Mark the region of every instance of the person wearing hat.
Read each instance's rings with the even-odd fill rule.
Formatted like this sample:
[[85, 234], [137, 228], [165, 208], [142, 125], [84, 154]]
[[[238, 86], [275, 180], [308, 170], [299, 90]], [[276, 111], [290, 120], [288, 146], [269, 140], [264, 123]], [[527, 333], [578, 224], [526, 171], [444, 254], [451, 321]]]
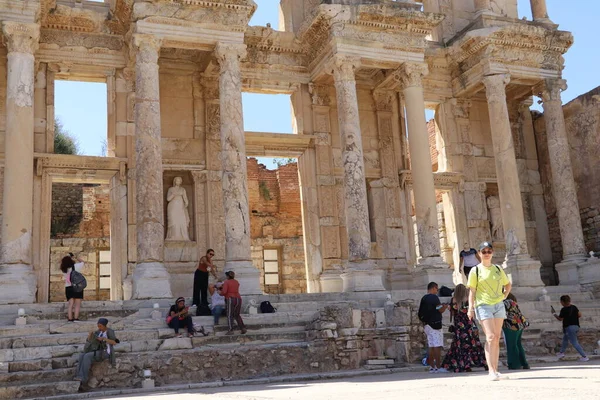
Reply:
[[178, 297], [175, 304], [171, 306], [169, 313], [166, 320], [168, 326], [174, 329], [176, 337], [183, 337], [179, 332], [179, 328], [187, 327], [189, 337], [194, 337], [194, 330], [192, 318], [189, 314], [189, 306], [185, 305], [185, 297]]
[[222, 296], [225, 298], [226, 304], [228, 324], [228, 330], [227, 335], [233, 334], [234, 328], [234, 319], [244, 335], [247, 331], [240, 314], [241, 314], [242, 299], [239, 290], [240, 284], [235, 278], [235, 272], [230, 270], [225, 272], [227, 279], [224, 283], [220, 291]]
[[492, 263], [493, 247], [490, 242], [482, 242], [479, 247], [479, 256], [482, 262], [470, 270], [467, 285], [469, 292], [469, 306], [467, 314], [470, 320], [475, 316], [482, 326], [486, 336], [485, 355], [491, 380], [496, 381], [502, 379], [502, 375], [498, 371], [499, 349], [499, 342], [506, 313], [505, 307], [503, 302], [510, 292], [512, 286], [506, 274], [502, 268]]
[[224, 296], [220, 292], [221, 288], [222, 290], [223, 282], [218, 281], [215, 285], [210, 284], [208, 289], [211, 296], [211, 302], [210, 304], [211, 312], [214, 318], [214, 325], [218, 325], [220, 317], [225, 309], [226, 305]]
[[116, 337], [114, 330], [107, 327], [109, 321], [105, 318], [100, 318], [97, 323], [98, 330], [89, 332], [83, 352], [79, 356], [79, 361], [77, 369], [77, 373], [74, 379], [82, 382], [82, 384], [86, 384], [89, 378], [89, 372], [93, 362], [100, 362], [106, 359], [110, 361], [111, 365], [115, 366], [115, 353], [113, 346], [120, 342]]

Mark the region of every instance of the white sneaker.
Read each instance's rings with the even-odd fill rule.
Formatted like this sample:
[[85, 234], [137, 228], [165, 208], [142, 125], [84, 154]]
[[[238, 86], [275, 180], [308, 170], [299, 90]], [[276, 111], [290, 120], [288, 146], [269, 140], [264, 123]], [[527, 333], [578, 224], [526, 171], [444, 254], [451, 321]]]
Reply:
[[587, 357], [581, 357], [580, 356], [579, 361], [584, 362], [590, 361], [589, 357], [585, 356]]
[[565, 357], [565, 354], [561, 352], [557, 353], [556, 352], [556, 357], [559, 359], [561, 359]]
[[490, 373], [489, 376], [489, 380], [494, 381], [498, 381], [501, 379], [498, 377], [499, 376], [493, 373]]
[[438, 371], [438, 369], [436, 368], [430, 367], [429, 372], [430, 373], [437, 373]]
[[496, 372], [495, 375], [497, 376], [498, 380], [505, 380], [509, 379], [509, 376], [506, 376], [498, 372]]
[[445, 368], [439, 368], [438, 371], [440, 373], [448, 373], [449, 371]]

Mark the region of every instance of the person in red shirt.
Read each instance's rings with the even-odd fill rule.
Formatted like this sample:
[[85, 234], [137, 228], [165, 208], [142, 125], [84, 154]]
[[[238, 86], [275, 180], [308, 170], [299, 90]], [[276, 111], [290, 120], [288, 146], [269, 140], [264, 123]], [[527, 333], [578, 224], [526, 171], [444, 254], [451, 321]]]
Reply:
[[235, 278], [235, 271], [226, 271], [227, 280], [223, 284], [219, 290], [221, 295], [225, 297], [227, 313], [228, 329], [227, 335], [233, 334], [234, 327], [233, 323], [234, 319], [244, 335], [247, 331], [240, 314], [241, 313], [242, 299], [239, 290], [240, 283]]

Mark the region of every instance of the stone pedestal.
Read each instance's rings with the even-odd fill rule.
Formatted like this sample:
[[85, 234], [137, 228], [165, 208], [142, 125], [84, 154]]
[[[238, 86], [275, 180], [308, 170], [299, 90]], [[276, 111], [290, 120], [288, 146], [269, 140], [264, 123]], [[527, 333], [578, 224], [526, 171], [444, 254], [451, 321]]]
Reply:
[[551, 171], [553, 195], [555, 200], [563, 251], [563, 262], [556, 266], [560, 276], [560, 284], [577, 284], [576, 265], [574, 273], [571, 264], [585, 261], [587, 257], [582, 227], [576, 186], [573, 173], [562, 105], [561, 91], [566, 89], [566, 81], [557, 79], [547, 79], [539, 91], [543, 101], [544, 115], [546, 123], [547, 141]]
[[447, 266], [440, 257], [441, 252], [436, 199], [429, 144], [429, 139], [425, 117], [425, 106], [422, 79], [427, 72], [426, 66], [418, 64], [405, 64], [397, 73], [397, 79], [402, 86], [402, 90], [405, 102], [412, 177], [419, 250], [418, 268], [445, 269], [451, 283], [451, 271], [447, 270]]
[[486, 91], [497, 176], [502, 219], [506, 243], [506, 266], [511, 269], [513, 284], [521, 286], [543, 286], [539, 272], [541, 265], [539, 261], [532, 260], [528, 253], [525, 224], [518, 171], [506, 99], [505, 88], [510, 80], [509, 75], [501, 74], [488, 76], [483, 79]]
[[579, 273], [578, 264], [586, 261], [575, 255], [573, 259], [566, 257], [559, 263], [555, 264], [555, 268], [559, 275], [559, 285], [562, 286], [579, 285]]
[[219, 84], [220, 102], [221, 153], [223, 173], [222, 180], [222, 186], [224, 205], [225, 229], [225, 271], [232, 270], [236, 273], [236, 278], [241, 284], [240, 290], [244, 294], [261, 294], [259, 282], [260, 276], [259, 272], [252, 263], [250, 240], [250, 225], [247, 180], [247, 165], [243, 124], [240, 61], [246, 54], [246, 47], [242, 44], [225, 44], [219, 43], [216, 47], [215, 52], [220, 68]]
[[[339, 129], [341, 137], [342, 161], [344, 168], [344, 197], [346, 224], [348, 239], [348, 253], [349, 265], [342, 277], [344, 291], [385, 290], [383, 283], [381, 271], [375, 271], [376, 264], [370, 260], [371, 243], [363, 151], [355, 76], [355, 70], [359, 63], [359, 59], [353, 58], [336, 56], [332, 63], [338, 110]], [[363, 278], [371, 274], [366, 282]]]
[[172, 298], [169, 275], [163, 264], [164, 258], [164, 224], [162, 159], [158, 60], [160, 49], [160, 41], [152, 36], [137, 34], [132, 41], [137, 50], [136, 61], [135, 131], [136, 138], [136, 159], [135, 163], [136, 179], [136, 218], [137, 240], [137, 263], [133, 276], [132, 299], [150, 298]]
[[7, 52], [6, 117], [4, 143], [4, 171], [2, 217], [0, 264], [0, 304], [17, 303], [34, 303], [36, 298], [37, 280], [31, 265], [32, 259], [33, 187], [34, 115], [33, 105], [34, 97], [34, 73], [35, 62], [34, 55], [39, 43], [39, 25], [4, 21], [2, 26]]
[[320, 292], [325, 293], [335, 293], [344, 291], [344, 282], [339, 273], [330, 273], [324, 272], [326, 273], [321, 274], [319, 278], [320, 288]]
[[358, 262], [350, 262], [346, 270], [341, 276], [344, 292], [362, 292], [381, 291], [385, 290], [383, 285], [384, 275], [384, 271], [376, 269], [376, 265], [374, 261], [370, 260]]

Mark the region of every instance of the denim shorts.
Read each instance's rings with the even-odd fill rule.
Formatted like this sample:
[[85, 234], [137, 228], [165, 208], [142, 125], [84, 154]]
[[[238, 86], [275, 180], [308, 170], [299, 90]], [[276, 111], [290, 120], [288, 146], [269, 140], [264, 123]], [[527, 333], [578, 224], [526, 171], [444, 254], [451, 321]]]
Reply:
[[494, 318], [497, 319], [506, 319], [506, 312], [504, 304], [501, 300], [499, 303], [492, 305], [483, 304], [475, 307], [475, 312], [477, 320], [481, 321]]

